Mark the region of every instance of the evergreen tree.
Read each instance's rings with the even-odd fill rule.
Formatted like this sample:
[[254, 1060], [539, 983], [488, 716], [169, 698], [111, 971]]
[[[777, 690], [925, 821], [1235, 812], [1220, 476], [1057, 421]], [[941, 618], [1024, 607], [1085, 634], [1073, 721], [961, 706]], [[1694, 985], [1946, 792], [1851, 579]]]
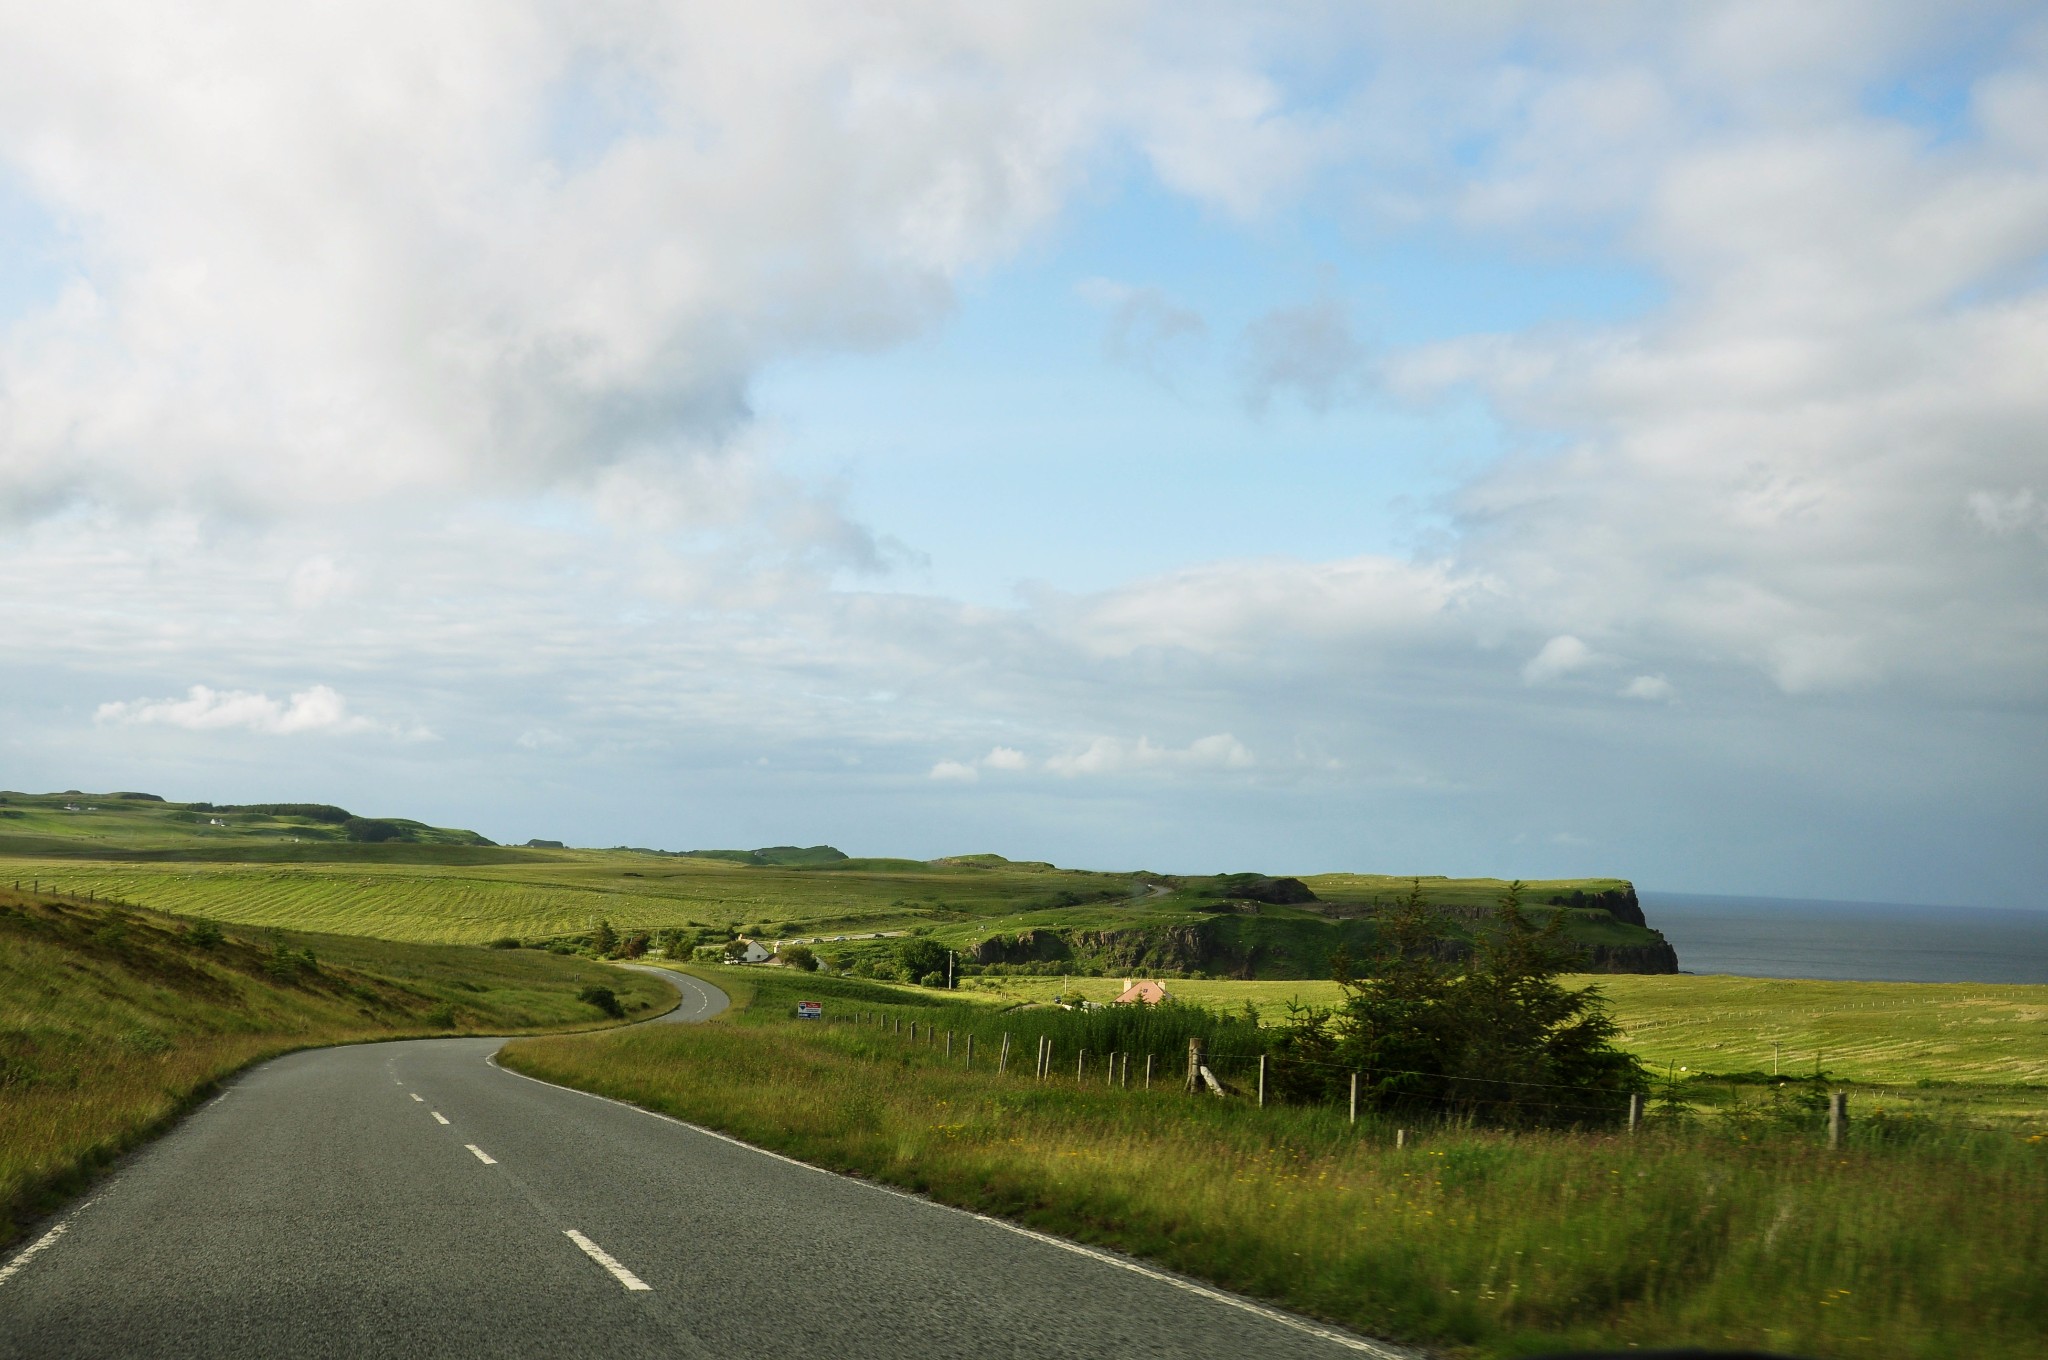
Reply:
[[1447, 928], [1426, 904], [1417, 879], [1403, 902], [1380, 917], [1367, 977], [1354, 978], [1348, 958], [1337, 960], [1337, 978], [1346, 999], [1329, 1017], [1298, 1016], [1282, 1047], [1304, 1053], [1325, 1046], [1333, 1062], [1362, 1073], [1361, 1096], [1372, 1106], [1464, 1115], [1493, 1123], [1599, 1123], [1625, 1109], [1628, 1093], [1645, 1089], [1648, 1081], [1637, 1060], [1611, 1043], [1618, 1030], [1596, 988], [1568, 989], [1557, 977], [1580, 960], [1556, 911], [1540, 929], [1521, 912], [1521, 883], [1510, 884], [1471, 958], [1459, 965]]

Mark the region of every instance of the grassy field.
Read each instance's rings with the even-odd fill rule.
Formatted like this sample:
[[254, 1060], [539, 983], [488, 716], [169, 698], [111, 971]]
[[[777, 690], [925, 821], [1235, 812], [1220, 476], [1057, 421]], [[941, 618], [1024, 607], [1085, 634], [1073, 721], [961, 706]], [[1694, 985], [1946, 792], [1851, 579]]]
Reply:
[[[1822, 1357], [2034, 1357], [2048, 1328], [2048, 1296], [2037, 1285], [2048, 1259], [2048, 1143], [1999, 1134], [1861, 1123], [1837, 1153], [1809, 1128], [1754, 1123], [1740, 1132], [1672, 1122], [1636, 1134], [1511, 1134], [1438, 1127], [1396, 1150], [1390, 1128], [1370, 1118], [1353, 1127], [1334, 1109], [1277, 1108], [1077, 1082], [1067, 1067], [1054, 1082], [1031, 1081], [1029, 1058], [997, 1077], [984, 1044], [977, 1070], [872, 1018], [948, 1024], [1001, 1013], [934, 993], [765, 970], [714, 969], [706, 975], [752, 1004], [721, 1025], [514, 1043], [504, 1060], [532, 1074], [632, 1100], [837, 1170], [859, 1172], [1072, 1237], [1116, 1247], [1373, 1334], [1494, 1356], [1570, 1347], [1693, 1344], [1758, 1347]], [[786, 1019], [799, 996], [825, 1000], [828, 1023]]]
[[255, 1060], [298, 1047], [401, 1035], [520, 1032], [608, 1023], [602, 1013], [577, 995], [587, 985], [609, 986], [631, 1014], [650, 1014], [673, 998], [660, 981], [581, 960], [522, 950], [431, 947], [306, 933], [229, 931], [213, 942], [193, 922], [153, 913], [16, 893], [0, 885], [0, 1246], [14, 1235], [21, 1217], [76, 1187], [88, 1173], [167, 1124], [225, 1075]]
[[[400, 846], [411, 862], [365, 860], [355, 854], [389, 847], [296, 847], [341, 858], [274, 860], [0, 858], [0, 883], [39, 884], [252, 926], [277, 926], [420, 942], [483, 943], [505, 936], [541, 941], [586, 932], [601, 918], [623, 931], [679, 928], [735, 932], [770, 939], [921, 930], [967, 957], [984, 938], [1036, 935], [1100, 941], [1133, 931], [1146, 938], [1200, 931], [1238, 959], [1260, 958], [1260, 967], [1318, 974], [1337, 935], [1369, 939], [1367, 923], [1295, 907], [1266, 907], [1257, 915], [1222, 913], [1176, 896], [1155, 896], [1121, 875], [966, 866], [909, 869], [749, 867], [724, 861], [626, 852]], [[1586, 944], [1655, 940], [1656, 936], [1596, 912], [1574, 912], [1574, 935]]]
[[[152, 801], [137, 795], [0, 793], [0, 877], [239, 923], [428, 942], [481, 943], [509, 935], [535, 941], [587, 932], [601, 918], [623, 931], [729, 931], [770, 938], [920, 929], [967, 955], [986, 940], [1034, 937], [1019, 958], [1072, 957], [1075, 967], [1119, 967], [1118, 959], [1145, 959], [1176, 971], [1260, 976], [1319, 974], [1332, 947], [1370, 938], [1364, 915], [1407, 890], [1407, 880], [1356, 874], [1310, 876], [1324, 902], [1234, 906], [1221, 895], [1220, 880], [1144, 872], [1091, 872], [977, 854], [932, 861], [839, 858], [828, 846], [792, 852], [728, 852], [730, 860], [630, 850], [574, 850], [494, 846], [471, 832], [382, 818], [409, 839], [363, 844], [346, 840], [347, 812], [309, 804], [236, 809]], [[1599, 911], [1571, 908], [1567, 918], [1573, 938], [1593, 947], [1662, 946], [1658, 936]], [[1465, 921], [1500, 895], [1499, 881], [1424, 878], [1425, 897]], [[1556, 897], [1628, 889], [1619, 879], [1532, 882], [1526, 899], [1539, 907]]]
[[[1634, 976], [1601, 975], [1567, 979], [1601, 988], [1623, 1028], [1623, 1044], [1660, 1072], [1672, 1065], [1696, 1071], [1811, 1074], [1817, 1058], [1824, 1071], [1854, 1082], [1903, 1085], [1922, 1081], [2048, 1086], [2048, 986], [1861, 982], [1749, 978], [1720, 975]], [[1251, 1002], [1268, 1023], [1282, 1020], [1289, 1000], [1331, 1007], [1342, 995], [1331, 982], [1192, 980], [1166, 983], [1178, 999], [1233, 1010]], [[1049, 1002], [1064, 985], [1059, 978], [980, 977], [963, 980], [962, 993], [1004, 1004]], [[1063, 983], [1068, 991], [1093, 1001], [1108, 1001], [1122, 985], [1119, 979], [1074, 978]]]
[[8, 881], [58, 883], [68, 892], [99, 894], [250, 925], [278, 925], [422, 942], [483, 943], [502, 936], [544, 938], [585, 931], [601, 917], [624, 929], [734, 926], [748, 934], [768, 936], [898, 929], [968, 916], [984, 916], [1045, 895], [1040, 875], [975, 869], [929, 874], [900, 871], [819, 871], [751, 868], [717, 860], [660, 858], [623, 852], [523, 851], [510, 863], [368, 863], [122, 862], [16, 859], [0, 861]]

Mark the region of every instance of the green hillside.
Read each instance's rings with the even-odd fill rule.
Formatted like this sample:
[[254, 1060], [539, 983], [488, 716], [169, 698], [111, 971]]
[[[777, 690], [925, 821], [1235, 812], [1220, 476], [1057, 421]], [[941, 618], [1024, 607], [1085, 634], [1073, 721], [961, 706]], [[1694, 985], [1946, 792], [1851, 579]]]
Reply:
[[[1333, 951], [1369, 947], [1375, 912], [1410, 891], [1408, 877], [1338, 874], [1285, 878], [1252, 873], [1202, 876], [1072, 870], [984, 853], [925, 860], [850, 856], [832, 846], [665, 852], [497, 846], [472, 832], [434, 828], [397, 817], [365, 819], [314, 803], [232, 808], [166, 803], [141, 795], [29, 795], [0, 793], [0, 876], [235, 922], [429, 942], [576, 941], [603, 920], [625, 935], [644, 931], [679, 949], [748, 936], [824, 938], [821, 953], [875, 971], [891, 946], [830, 937], [921, 930], [960, 953], [969, 971], [1112, 972], [1138, 970], [1237, 977], [1326, 977]], [[1668, 944], [1644, 924], [1631, 885], [1614, 878], [1528, 883], [1524, 900], [1538, 914], [1557, 910], [1597, 971], [1670, 972], [1677, 966]], [[1496, 879], [1419, 879], [1423, 898], [1443, 913], [1456, 939], [1480, 929], [1506, 885]], [[350, 840], [350, 825], [367, 821], [398, 829], [408, 839]]]
[[0, 855], [58, 855], [294, 858], [298, 856], [331, 857], [340, 854], [379, 858], [404, 853], [404, 847], [494, 847], [494, 843], [473, 831], [435, 827], [407, 818], [359, 816], [335, 805], [312, 803], [274, 803], [218, 806], [208, 802], [172, 803], [147, 793], [86, 794], [76, 790], [36, 795], [0, 790]]

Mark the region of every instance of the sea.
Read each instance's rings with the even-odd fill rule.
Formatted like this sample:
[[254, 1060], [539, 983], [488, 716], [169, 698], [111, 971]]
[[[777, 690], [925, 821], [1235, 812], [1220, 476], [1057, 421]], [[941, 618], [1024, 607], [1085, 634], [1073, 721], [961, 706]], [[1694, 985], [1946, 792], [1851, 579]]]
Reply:
[[1844, 980], [2048, 984], [2048, 911], [2013, 908], [1947, 907], [1878, 903], [1702, 895], [1638, 890], [1648, 924], [1663, 933], [1676, 949], [1681, 972]]

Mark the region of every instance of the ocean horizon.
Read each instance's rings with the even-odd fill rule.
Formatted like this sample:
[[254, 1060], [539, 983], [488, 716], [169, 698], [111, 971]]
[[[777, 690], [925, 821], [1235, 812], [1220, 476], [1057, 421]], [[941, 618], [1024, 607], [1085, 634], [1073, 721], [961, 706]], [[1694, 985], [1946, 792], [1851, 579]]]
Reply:
[[1650, 927], [1662, 931], [1676, 951], [1681, 972], [1840, 980], [2048, 984], [2048, 911], [2023, 908], [1990, 908], [1714, 895], [1641, 890], [1638, 895]]

